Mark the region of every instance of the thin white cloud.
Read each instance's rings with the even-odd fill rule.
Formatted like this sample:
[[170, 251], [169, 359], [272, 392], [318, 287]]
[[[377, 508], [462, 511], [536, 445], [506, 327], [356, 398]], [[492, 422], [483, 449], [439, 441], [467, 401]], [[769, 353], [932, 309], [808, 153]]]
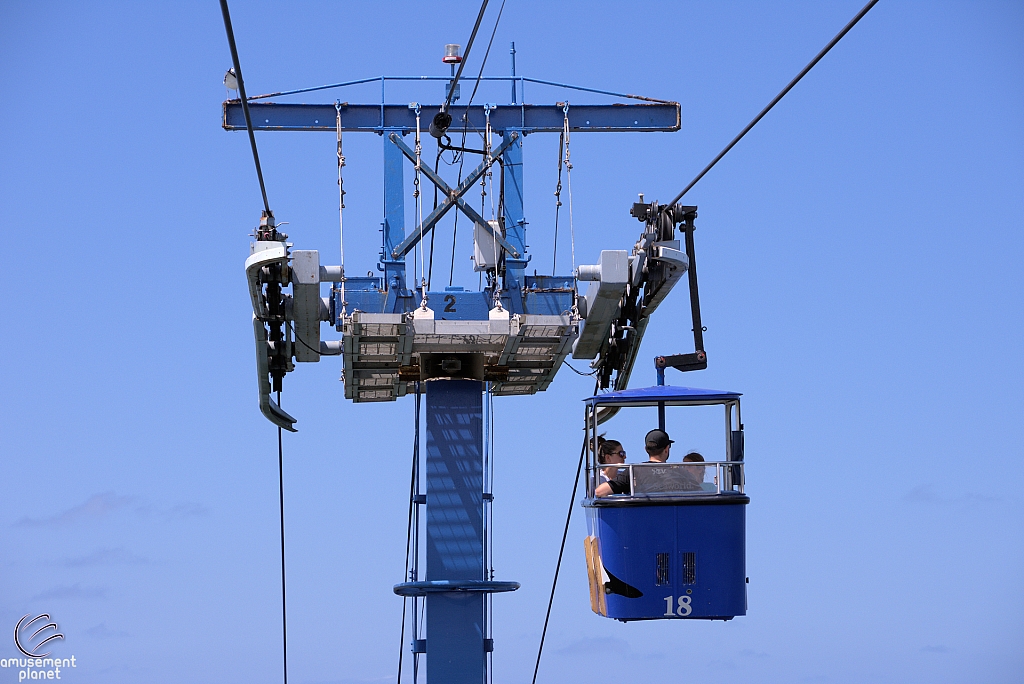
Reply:
[[130, 565], [144, 565], [150, 562], [147, 558], [134, 554], [123, 548], [102, 548], [83, 556], [67, 558], [60, 561], [60, 565], [70, 568], [75, 568], [97, 566]]
[[904, 501], [920, 504], [946, 505], [951, 504], [980, 504], [1001, 501], [1000, 497], [978, 493], [965, 493], [958, 496], [945, 496], [936, 492], [932, 484], [922, 484], [913, 488], [903, 496]]
[[587, 654], [613, 654], [618, 657], [628, 654], [632, 650], [628, 641], [613, 637], [590, 637], [576, 640], [569, 643], [562, 647], [555, 650], [557, 654], [564, 655]]
[[49, 589], [33, 596], [31, 600], [44, 600], [57, 599], [61, 600], [72, 599], [84, 599], [105, 598], [105, 590], [101, 588], [95, 588], [83, 587], [77, 584], [60, 586]]
[[104, 622], [97, 625], [86, 629], [85, 634], [91, 637], [99, 639], [122, 638], [131, 636], [130, 633], [120, 630], [113, 630], [107, 627]]
[[90, 520], [97, 520], [129, 507], [136, 516], [167, 522], [171, 522], [209, 515], [210, 509], [201, 503], [189, 502], [179, 503], [167, 508], [152, 505], [132, 496], [124, 496], [109, 492], [92, 495], [82, 503], [49, 516], [32, 517], [26, 516], [18, 520], [13, 526], [24, 528], [46, 528], [61, 527]]
[[919, 650], [930, 653], [948, 653], [952, 651], [950, 647], [943, 645], [926, 645]]
[[50, 516], [34, 518], [25, 516], [15, 523], [15, 526], [32, 528], [64, 526], [83, 520], [98, 519], [131, 505], [136, 500], [132, 497], [119, 496], [110, 491], [92, 496], [83, 503]]

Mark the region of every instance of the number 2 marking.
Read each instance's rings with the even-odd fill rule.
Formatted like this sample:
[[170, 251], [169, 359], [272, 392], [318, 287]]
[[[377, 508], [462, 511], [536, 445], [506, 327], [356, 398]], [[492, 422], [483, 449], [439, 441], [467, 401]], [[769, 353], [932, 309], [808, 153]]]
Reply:
[[444, 300], [446, 304], [445, 308], [442, 310], [445, 312], [456, 312], [455, 306], [456, 298], [453, 294], [445, 295]]
[[691, 605], [691, 597], [686, 595], [678, 596], [677, 607], [675, 597], [671, 596], [665, 597], [666, 605], [666, 609], [665, 616], [689, 616], [692, 610]]

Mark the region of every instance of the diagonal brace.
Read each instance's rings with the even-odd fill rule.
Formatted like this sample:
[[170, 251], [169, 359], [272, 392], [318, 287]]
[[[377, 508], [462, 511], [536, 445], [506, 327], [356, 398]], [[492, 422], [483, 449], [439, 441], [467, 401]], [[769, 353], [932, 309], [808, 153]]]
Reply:
[[[423, 222], [418, 229], [403, 240], [392, 252], [392, 258], [403, 258], [429, 230], [455, 205], [476, 224], [480, 225], [493, 236], [502, 249], [516, 258], [520, 256], [519, 252], [491, 227], [489, 223], [467, 203], [460, 196], [468, 191], [493, 162], [493, 158], [490, 164], [485, 160], [454, 190], [442, 179], [429, 168], [421, 165], [420, 171], [445, 194], [447, 198]], [[409, 160], [415, 164], [416, 159], [415, 153], [401, 139], [397, 133], [392, 133], [389, 138]], [[513, 133], [493, 153], [494, 158], [500, 156], [518, 137], [518, 133]]]
[[[423, 227], [424, 231], [429, 231], [455, 204], [451, 199], [451, 193], [437, 208], [433, 210], [423, 222]], [[486, 162], [482, 162], [477, 168], [472, 171], [454, 191], [454, 195], [461, 197], [467, 192], [486, 171], [490, 167]]]

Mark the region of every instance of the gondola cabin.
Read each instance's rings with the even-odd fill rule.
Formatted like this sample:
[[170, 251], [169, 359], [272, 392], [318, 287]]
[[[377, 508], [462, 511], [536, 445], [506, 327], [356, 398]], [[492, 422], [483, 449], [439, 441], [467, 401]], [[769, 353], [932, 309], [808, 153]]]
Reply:
[[[624, 621], [659, 619], [729, 619], [746, 613], [745, 508], [750, 499], [744, 492], [743, 438], [739, 393], [662, 385], [653, 387], [610, 392], [586, 399], [587, 495], [583, 504], [587, 512], [589, 534], [585, 541], [592, 609], [600, 615]], [[701, 462], [683, 462], [683, 453], [671, 452], [667, 462], [648, 461], [646, 452], [627, 463], [607, 465], [597, 443], [598, 425], [612, 413], [641, 407], [658, 408], [658, 428], [665, 430], [666, 416], [691, 407], [716, 405], [724, 407], [724, 449]], [[614, 493], [601, 485], [611, 480], [616, 484]], [[642, 434], [632, 441], [644, 444]]]

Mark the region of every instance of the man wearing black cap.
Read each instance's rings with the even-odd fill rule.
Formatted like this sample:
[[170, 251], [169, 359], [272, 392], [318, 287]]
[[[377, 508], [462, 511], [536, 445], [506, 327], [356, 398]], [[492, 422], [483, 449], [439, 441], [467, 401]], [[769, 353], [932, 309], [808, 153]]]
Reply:
[[645, 440], [645, 449], [649, 455], [649, 461], [656, 461], [664, 463], [668, 460], [670, 447], [674, 440], [670, 439], [667, 433], [659, 429], [654, 429], [647, 433]]
[[[696, 490], [700, 488], [681, 468], [669, 467], [641, 466], [633, 469], [633, 493], [637, 494]], [[669, 457], [672, 441], [664, 430], [656, 429], [647, 433], [645, 440], [645, 449], [649, 456], [648, 463], [666, 463]], [[603, 483], [596, 488], [595, 493], [596, 497], [604, 497], [613, 494], [630, 494], [630, 481], [629, 470], [621, 472], [614, 480]]]

